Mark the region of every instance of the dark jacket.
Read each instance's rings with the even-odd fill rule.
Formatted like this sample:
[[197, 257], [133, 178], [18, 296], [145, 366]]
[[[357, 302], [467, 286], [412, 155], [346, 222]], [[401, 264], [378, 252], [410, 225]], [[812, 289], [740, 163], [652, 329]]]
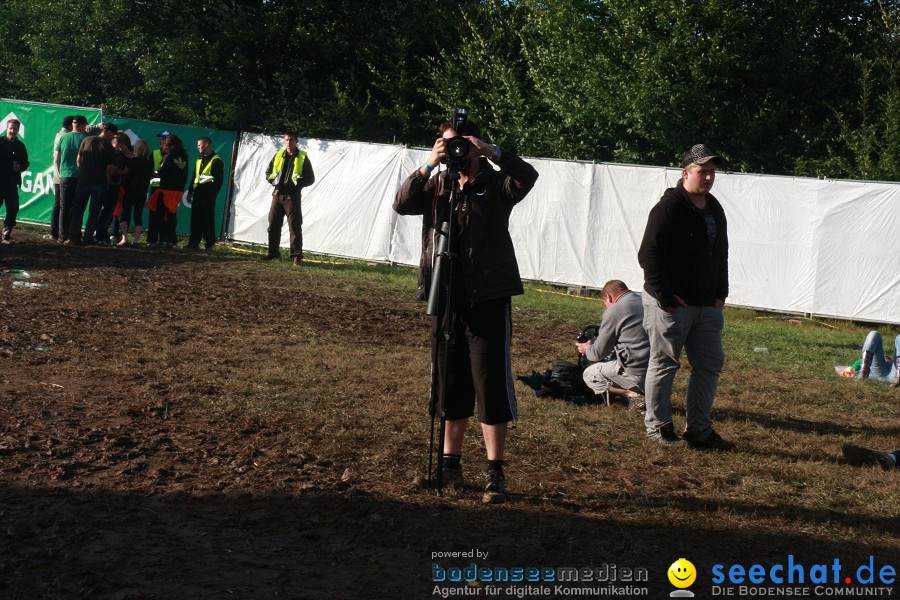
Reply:
[[[23, 142], [19, 139], [9, 141], [4, 132], [0, 139], [0, 183], [21, 185], [21, 175], [23, 171], [27, 170], [30, 165], [27, 150]], [[18, 172], [13, 171], [13, 163], [18, 161], [20, 169]]]
[[186, 155], [182, 156], [176, 155], [175, 151], [171, 151], [163, 157], [158, 173], [160, 180], [159, 189], [174, 191], [183, 191], [187, 182], [188, 176], [188, 161]]
[[127, 192], [138, 194], [142, 194], [146, 196], [153, 170], [153, 166], [152, 159], [136, 156], [127, 160], [126, 165], [128, 169], [128, 175], [125, 181], [125, 187]]
[[713, 195], [707, 194], [706, 210], [715, 218], [716, 236], [712, 244], [708, 241], [706, 221], [701, 211], [696, 210], [680, 181], [676, 187], [667, 189], [660, 200], [651, 210], [637, 259], [645, 273], [644, 289], [665, 308], [678, 306], [675, 294], [692, 306], [713, 305], [717, 299], [724, 301], [728, 294], [728, 249], [726, 217], [721, 205]]
[[[538, 174], [534, 168], [516, 155], [504, 150], [499, 161], [500, 172], [496, 171], [483, 159], [481, 170], [475, 180], [467, 182], [460, 196], [466, 208], [461, 218], [458, 248], [462, 270], [460, 274], [466, 296], [472, 304], [522, 294], [523, 290], [513, 245], [509, 232], [509, 217], [514, 206], [528, 194], [536, 182]], [[417, 298], [426, 299], [431, 281], [435, 231], [446, 218], [449, 207], [450, 183], [449, 174], [446, 170], [433, 177], [424, 176], [418, 169], [404, 181], [396, 196], [392, 208], [401, 215], [423, 215], [422, 243]]]

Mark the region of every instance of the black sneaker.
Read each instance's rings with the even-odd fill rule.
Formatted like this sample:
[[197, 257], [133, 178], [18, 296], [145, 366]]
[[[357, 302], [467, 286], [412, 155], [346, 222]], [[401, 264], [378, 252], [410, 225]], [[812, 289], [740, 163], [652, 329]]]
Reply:
[[482, 502], [488, 504], [503, 503], [506, 501], [505, 488], [505, 477], [502, 470], [490, 469], [486, 472], [485, 485], [485, 490], [482, 498]]
[[885, 470], [893, 470], [897, 466], [892, 456], [887, 454], [851, 444], [845, 444], [843, 447], [843, 453], [848, 462], [853, 465], [876, 465], [880, 466]]
[[464, 487], [463, 473], [462, 468], [455, 469], [444, 467], [442, 470], [442, 482], [444, 487], [455, 489], [460, 489]]
[[697, 439], [696, 436], [687, 431], [683, 433], [684, 439], [693, 448], [700, 449], [723, 450], [730, 450], [734, 448], [735, 444], [722, 438], [722, 437], [713, 430], [707, 436], [701, 439]]
[[670, 447], [681, 446], [685, 443], [674, 431], [674, 427], [672, 423], [666, 423], [657, 429], [649, 433], [648, 434], [649, 439], [655, 441], [661, 445]]

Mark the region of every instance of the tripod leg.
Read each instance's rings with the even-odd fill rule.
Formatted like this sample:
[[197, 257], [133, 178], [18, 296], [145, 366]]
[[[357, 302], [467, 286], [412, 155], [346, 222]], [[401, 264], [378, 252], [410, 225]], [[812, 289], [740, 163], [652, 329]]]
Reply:
[[442, 408], [440, 419], [438, 451], [438, 464], [436, 472], [436, 482], [438, 495], [442, 495], [443, 483], [443, 468], [444, 440], [446, 428], [446, 417]]

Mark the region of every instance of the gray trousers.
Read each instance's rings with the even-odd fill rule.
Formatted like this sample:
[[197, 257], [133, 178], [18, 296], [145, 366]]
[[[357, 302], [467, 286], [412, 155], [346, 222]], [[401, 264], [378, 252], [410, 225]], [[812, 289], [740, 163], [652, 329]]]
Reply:
[[671, 396], [674, 379], [679, 367], [682, 348], [686, 350], [691, 369], [686, 396], [686, 431], [697, 439], [702, 439], [713, 430], [710, 415], [720, 373], [724, 363], [724, 353], [721, 340], [721, 333], [724, 322], [722, 309], [710, 306], [697, 306], [679, 307], [672, 313], [665, 312], [650, 294], [644, 293], [643, 297], [644, 315], [643, 323], [650, 340], [651, 349], [645, 388], [645, 424], [648, 434], [652, 434], [661, 426], [672, 422]]
[[583, 373], [583, 378], [587, 386], [594, 391], [595, 394], [602, 394], [606, 392], [610, 386], [628, 390], [634, 388], [642, 389], [642, 382], [639, 376], [625, 373], [617, 360], [603, 362], [599, 362], [586, 367]]

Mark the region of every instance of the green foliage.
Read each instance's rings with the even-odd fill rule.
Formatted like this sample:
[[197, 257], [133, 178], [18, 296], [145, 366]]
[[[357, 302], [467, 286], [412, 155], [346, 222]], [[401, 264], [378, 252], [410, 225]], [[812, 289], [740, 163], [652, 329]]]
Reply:
[[881, 1], [874, 19], [869, 24], [867, 46], [852, 57], [858, 72], [855, 82], [859, 90], [855, 102], [842, 111], [837, 111], [836, 120], [840, 128], [827, 159], [817, 163], [813, 159], [803, 166], [819, 174], [829, 173], [857, 179], [876, 180], [900, 180], [900, 1]]
[[897, 82], [900, 5], [896, 0], [806, 0], [789, 4], [772, 0], [714, 0], [700, 6], [669, 0], [460, 0], [452, 3], [406, 0], [389, 3], [311, 0], [300, 4], [281, 0], [197, 0], [188, 5], [172, 0], [10, 0], [0, 5], [0, 87], [5, 97], [105, 107], [110, 114], [222, 128], [276, 131], [288, 125], [308, 136], [431, 145], [437, 124], [458, 104], [466, 104], [488, 139], [526, 155], [671, 165], [690, 144], [704, 140], [727, 158], [729, 170], [900, 180], [900, 89]]

